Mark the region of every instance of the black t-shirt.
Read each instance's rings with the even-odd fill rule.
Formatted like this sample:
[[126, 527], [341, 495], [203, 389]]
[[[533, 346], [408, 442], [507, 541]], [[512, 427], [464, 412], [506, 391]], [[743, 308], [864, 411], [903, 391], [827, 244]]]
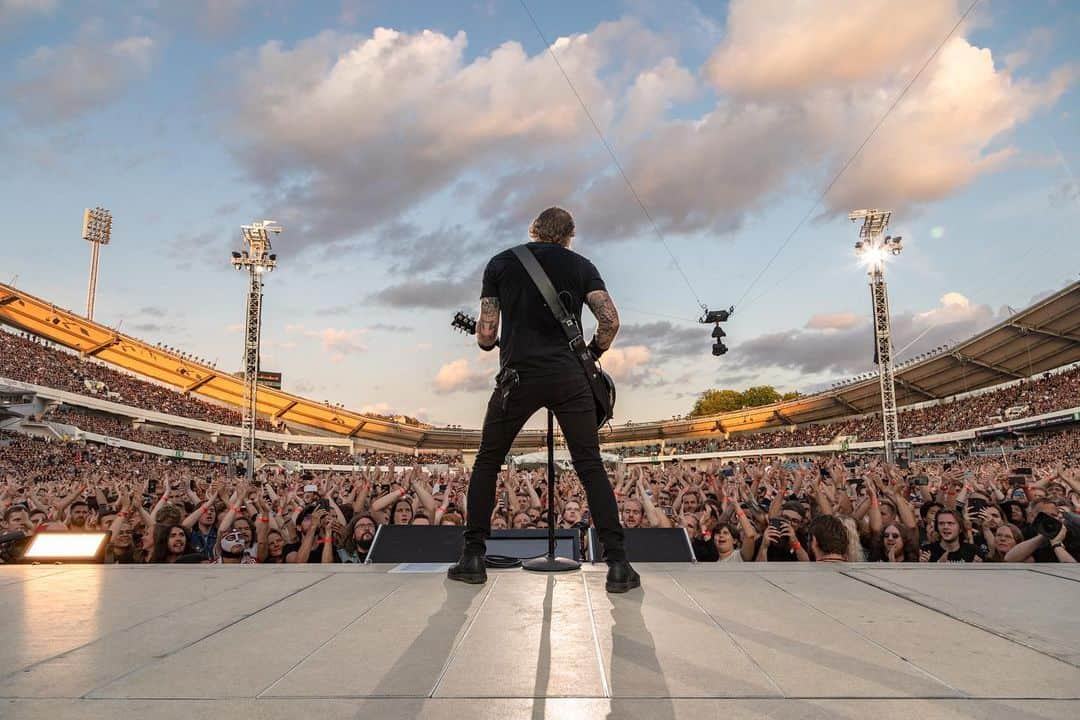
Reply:
[[[698, 562], [717, 562], [719, 559], [719, 554], [715, 544], [712, 539], [697, 538], [692, 540], [692, 546], [695, 557]], [[737, 548], [735, 552], [740, 552]]]
[[[548, 375], [581, 370], [579, 362], [569, 349], [566, 337], [524, 267], [510, 249], [493, 256], [484, 272], [481, 297], [498, 297], [501, 312], [500, 347], [500, 364], [530, 375]], [[594, 264], [584, 257], [557, 244], [532, 242], [526, 245], [547, 274], [567, 309], [580, 323], [585, 296], [590, 292], [607, 289]]]
[[[974, 562], [976, 556], [985, 561], [985, 558], [977, 545], [971, 543], [961, 542], [958, 549], [949, 553], [948, 562], [962, 562], [967, 563]], [[945, 551], [940, 543], [933, 543], [926, 548], [930, 550], [930, 562], [938, 562], [941, 558]]]
[[[322, 558], [323, 546], [316, 542], [313, 546], [306, 559], [299, 558], [300, 563], [318, 564], [322, 562]], [[293, 552], [299, 552], [301, 545], [300, 541], [283, 546], [282, 558], [287, 558]], [[341, 562], [335, 545], [332, 549], [332, 562], [336, 563]]]
[[[797, 553], [791, 548], [790, 542], [772, 543], [767, 550], [766, 557], [768, 562], [795, 562], [799, 560]], [[800, 544], [809, 554], [809, 541], [807, 536], [801, 528], [795, 532]], [[759, 536], [755, 542], [754, 558], [756, 558], [759, 551], [764, 540], [764, 536]]]

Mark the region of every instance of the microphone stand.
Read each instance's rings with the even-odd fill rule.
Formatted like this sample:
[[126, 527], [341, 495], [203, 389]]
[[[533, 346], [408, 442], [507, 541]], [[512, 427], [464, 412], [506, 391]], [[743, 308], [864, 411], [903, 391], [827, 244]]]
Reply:
[[568, 558], [556, 557], [555, 519], [554, 504], [555, 482], [554, 445], [554, 416], [552, 411], [547, 409], [547, 443], [548, 459], [547, 463], [548, 503], [548, 551], [545, 556], [523, 561], [522, 568], [529, 571], [540, 572], [567, 572], [580, 569], [580, 563]]

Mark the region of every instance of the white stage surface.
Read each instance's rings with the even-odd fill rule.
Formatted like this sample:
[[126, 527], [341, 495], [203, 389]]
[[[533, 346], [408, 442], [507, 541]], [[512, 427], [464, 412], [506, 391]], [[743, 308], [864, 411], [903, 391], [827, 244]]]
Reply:
[[445, 719], [576, 718], [648, 719], [847, 718], [866, 720], [961, 718], [1080, 718], [1080, 570], [1077, 566], [685, 565], [640, 565], [643, 588], [613, 597], [604, 592], [604, 565], [557, 577], [494, 570], [483, 587], [451, 583], [439, 572], [388, 572], [393, 566], [229, 566], [0, 567], [0, 717], [51, 720], [311, 718]]

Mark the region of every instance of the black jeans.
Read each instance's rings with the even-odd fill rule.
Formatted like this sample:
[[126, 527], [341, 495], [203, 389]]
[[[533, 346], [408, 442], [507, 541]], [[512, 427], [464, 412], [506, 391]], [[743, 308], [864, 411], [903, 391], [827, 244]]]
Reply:
[[522, 373], [519, 385], [512, 390], [504, 411], [502, 391], [497, 387], [489, 401], [483, 426], [481, 443], [471, 475], [467, 499], [467, 524], [464, 532], [466, 548], [481, 553], [490, 534], [490, 520], [494, 509], [497, 475], [514, 440], [525, 423], [538, 410], [545, 407], [553, 411], [565, 438], [577, 474], [585, 490], [589, 508], [608, 560], [625, 560], [624, 536], [613, 491], [600, 456], [594, 401], [590, 387], [583, 373], [529, 378]]

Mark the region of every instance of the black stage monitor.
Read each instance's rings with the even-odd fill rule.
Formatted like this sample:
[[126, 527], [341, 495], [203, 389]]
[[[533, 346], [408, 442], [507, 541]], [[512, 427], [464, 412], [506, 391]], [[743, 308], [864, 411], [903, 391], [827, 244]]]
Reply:
[[[689, 536], [683, 528], [624, 528], [624, 542], [628, 561], [633, 562], [696, 562]], [[603, 548], [599, 541], [595, 528], [589, 528], [590, 561], [597, 562], [603, 560]]]
[[[460, 526], [408, 526], [380, 525], [377, 529], [366, 563], [439, 563], [456, 562], [460, 557], [464, 545], [463, 530]], [[547, 529], [518, 529], [514, 530], [494, 530], [486, 544], [487, 554], [521, 558], [531, 557], [545, 554], [547, 550]], [[578, 531], [573, 529], [556, 529], [556, 556], [572, 558], [580, 557], [580, 539]]]

